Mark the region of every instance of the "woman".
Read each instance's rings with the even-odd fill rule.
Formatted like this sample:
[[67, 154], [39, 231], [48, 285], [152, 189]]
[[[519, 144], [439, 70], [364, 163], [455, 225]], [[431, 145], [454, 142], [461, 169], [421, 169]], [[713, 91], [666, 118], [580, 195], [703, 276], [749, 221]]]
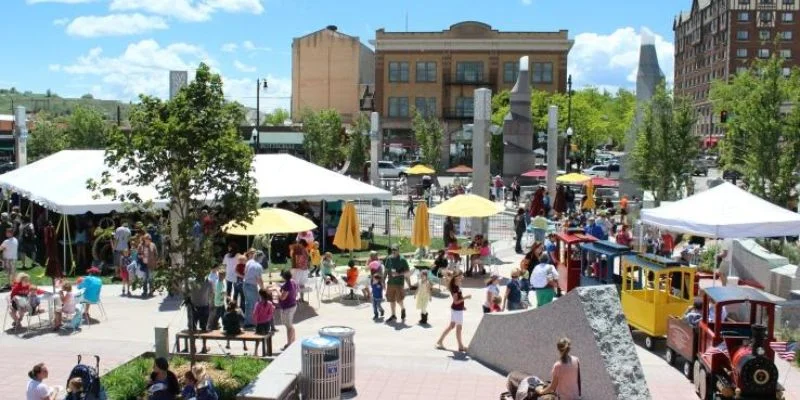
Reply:
[[238, 261], [237, 247], [235, 243], [232, 242], [228, 244], [227, 253], [223, 256], [222, 263], [225, 267], [226, 277], [226, 293], [229, 298], [232, 294], [233, 289], [236, 281], [236, 268]]
[[553, 265], [549, 263], [549, 257], [544, 254], [540, 257], [539, 264], [534, 267], [530, 278], [531, 288], [535, 291], [537, 300], [537, 307], [540, 307], [551, 302], [555, 295], [554, 285], [556, 284], [559, 277], [558, 273]]
[[491, 311], [491, 307], [494, 302], [494, 298], [499, 296], [499, 288], [498, 284], [500, 279], [499, 275], [493, 274], [486, 282], [486, 288], [485, 292], [486, 294], [485, 298], [485, 302], [482, 307], [484, 313], [488, 313]]
[[299, 239], [294, 249], [293, 258], [294, 261], [291, 273], [296, 283], [299, 287], [301, 291], [300, 294], [300, 301], [304, 302], [302, 289], [304, 288], [308, 279], [309, 263], [308, 243], [303, 239]]
[[12, 328], [20, 328], [26, 312], [35, 312], [38, 307], [38, 297], [35, 295], [40, 291], [35, 286], [31, 284], [29, 275], [25, 273], [18, 273], [15, 281], [12, 285], [9, 297], [11, 300], [11, 314], [13, 321]]
[[444, 249], [440, 249], [437, 253], [431, 273], [437, 277], [441, 277], [443, 272], [448, 266], [448, 261], [446, 257], [446, 253]]
[[623, 224], [621, 230], [617, 234], [615, 238], [616, 243], [625, 246], [630, 247], [633, 240], [629, 230], [629, 226], [627, 224]]
[[50, 388], [44, 382], [43, 384], [44, 379], [48, 378], [48, 370], [44, 363], [40, 363], [35, 365], [28, 373], [30, 380], [27, 387], [26, 394], [26, 400], [55, 400], [60, 391], [59, 387]]
[[169, 370], [169, 363], [167, 359], [163, 357], [159, 357], [155, 359], [148, 387], [148, 400], [174, 400], [180, 392], [180, 387], [176, 376], [173, 372]]
[[567, 338], [563, 338], [558, 341], [557, 346], [560, 356], [559, 360], [553, 365], [551, 383], [545, 387], [537, 387], [536, 392], [539, 396], [552, 393], [557, 395], [560, 400], [580, 400], [581, 392], [580, 366], [578, 358], [570, 355], [571, 341]]
[[459, 270], [447, 284], [452, 297], [451, 310], [451, 322], [442, 334], [436, 344], [437, 349], [444, 349], [443, 341], [448, 334], [455, 328], [459, 352], [466, 352], [467, 348], [463, 345], [462, 336], [463, 314], [465, 310], [464, 300], [471, 298], [471, 295], [464, 296], [460, 288], [460, 286], [463, 281], [463, 275]]
[[143, 289], [142, 297], [146, 297], [151, 293], [150, 282], [150, 278], [158, 264], [158, 251], [150, 235], [145, 233], [138, 249], [138, 255], [141, 260], [141, 264], [140, 267], [144, 270]]
[[288, 270], [281, 271], [281, 276], [284, 280], [284, 284], [280, 287], [279, 310], [281, 320], [286, 327], [287, 343], [282, 349], [284, 350], [295, 341], [295, 329], [293, 325], [293, 321], [294, 315], [297, 309], [297, 298], [298, 286], [292, 277], [292, 272]]

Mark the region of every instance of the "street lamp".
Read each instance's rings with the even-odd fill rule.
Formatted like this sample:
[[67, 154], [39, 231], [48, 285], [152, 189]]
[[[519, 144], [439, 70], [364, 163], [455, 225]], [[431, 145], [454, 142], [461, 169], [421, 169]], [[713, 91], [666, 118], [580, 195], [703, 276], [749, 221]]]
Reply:
[[567, 138], [566, 142], [565, 161], [565, 169], [567, 173], [571, 172], [571, 163], [568, 159], [570, 153], [571, 147], [571, 138], [572, 134], [571, 119], [571, 103], [573, 91], [572, 90], [572, 78], [570, 73], [567, 81], [568, 107]]
[[257, 96], [256, 119], [256, 125], [254, 129], [255, 143], [255, 152], [257, 155], [260, 151], [260, 94], [263, 84], [263, 89], [266, 90], [268, 89], [268, 83], [266, 78], [257, 79]]
[[571, 138], [573, 135], [573, 130], [571, 126], [569, 126], [566, 131], [566, 142], [567, 144], [565, 154], [565, 169], [568, 173], [571, 172], [571, 168], [572, 160], [570, 159], [571, 147]]
[[258, 129], [257, 129], [254, 127], [251, 134], [251, 142], [253, 146], [254, 149], [256, 149], [258, 145], [259, 134]]

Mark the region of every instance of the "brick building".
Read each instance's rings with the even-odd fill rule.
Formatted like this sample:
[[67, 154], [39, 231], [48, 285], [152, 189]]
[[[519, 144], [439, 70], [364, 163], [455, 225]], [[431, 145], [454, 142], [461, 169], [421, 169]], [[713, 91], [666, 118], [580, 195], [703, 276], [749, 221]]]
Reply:
[[530, 56], [531, 86], [536, 89], [558, 92], [566, 92], [567, 68], [567, 57], [573, 43], [565, 29], [555, 32], [501, 32], [484, 23], [469, 21], [458, 23], [441, 32], [387, 32], [382, 29], [378, 30], [374, 41], [375, 53], [375, 109], [380, 113], [384, 142], [384, 158], [412, 158], [416, 147], [411, 128], [411, 121], [415, 108], [423, 114], [439, 118], [445, 131], [442, 155], [445, 163], [471, 163], [470, 131], [463, 126], [471, 123], [473, 116], [473, 90], [483, 87], [490, 88], [493, 93], [512, 88], [517, 79], [519, 60], [522, 56]]
[[707, 137], [706, 142], [712, 145], [723, 132], [719, 124], [719, 116], [713, 110], [709, 97], [711, 82], [717, 79], [728, 79], [738, 72], [746, 69], [755, 58], [767, 59], [776, 53], [786, 60], [785, 74], [790, 73], [790, 67], [797, 65], [797, 58], [800, 54], [800, 43], [796, 40], [799, 34], [800, 0], [693, 0], [690, 10], [682, 12], [675, 18], [673, 27], [675, 48], [674, 90], [676, 95], [686, 96], [694, 102], [698, 115], [698, 122], [695, 127], [695, 134]]
[[374, 51], [360, 42], [359, 38], [338, 32], [337, 27], [332, 25], [323, 29], [292, 40], [292, 84], [291, 115], [293, 122], [299, 122], [305, 110], [318, 111], [324, 109], [336, 109], [340, 114], [344, 123], [350, 123], [361, 109], [360, 100], [366, 91], [371, 93], [374, 87], [375, 69]]

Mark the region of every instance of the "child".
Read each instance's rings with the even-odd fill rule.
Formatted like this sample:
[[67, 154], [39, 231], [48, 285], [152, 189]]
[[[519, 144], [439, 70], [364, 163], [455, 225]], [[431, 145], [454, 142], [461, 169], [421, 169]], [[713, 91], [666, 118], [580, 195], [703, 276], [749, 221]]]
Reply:
[[310, 245], [309, 254], [311, 265], [311, 269], [308, 276], [313, 276], [316, 272], [316, 276], [319, 277], [320, 275], [320, 267], [322, 258], [320, 253], [319, 246], [319, 242], [315, 241], [311, 247]]
[[[226, 312], [222, 318], [223, 330], [223, 334], [230, 336], [235, 336], [242, 333], [242, 325], [244, 321], [244, 317], [241, 311], [238, 309], [235, 300], [228, 303]], [[226, 345], [226, 349], [230, 349], [229, 340]], [[244, 343], [244, 350], [247, 351], [246, 341]]]
[[182, 398], [186, 400], [214, 400], [218, 399], [218, 395], [213, 385], [211, 380], [207, 375], [204, 368], [200, 365], [196, 365], [190, 370], [186, 371], [183, 377], [184, 385], [185, 385], [181, 392]]
[[215, 330], [219, 328], [219, 321], [223, 316], [225, 312], [225, 306], [227, 301], [226, 282], [226, 270], [221, 270], [217, 272], [218, 278], [213, 289], [213, 306], [207, 324], [207, 330], [210, 331]]
[[333, 283], [336, 284], [339, 282], [333, 274], [335, 266], [332, 257], [332, 253], [326, 252], [322, 260], [321, 269], [322, 274], [325, 278], [327, 284]]
[[416, 307], [420, 310], [421, 316], [419, 323], [421, 325], [428, 325], [428, 317], [427, 308], [431, 300], [432, 286], [430, 281], [429, 281], [427, 273], [423, 271], [419, 275], [419, 281], [416, 296]]
[[342, 277], [345, 281], [347, 287], [350, 288], [350, 293], [349, 295], [350, 299], [354, 299], [355, 297], [353, 290], [357, 284], [358, 278], [358, 270], [355, 265], [355, 261], [351, 259], [348, 263], [348, 269], [345, 276]]
[[83, 399], [83, 388], [82, 379], [79, 377], [75, 377], [69, 380], [67, 390], [67, 394], [64, 400], [79, 400]]
[[374, 315], [373, 320], [379, 320], [379, 314], [381, 319], [384, 315], [384, 310], [381, 305], [383, 298], [383, 293], [384, 289], [382, 275], [376, 274], [372, 276], [371, 288], [372, 292], [372, 302]]
[[20, 328], [22, 319], [26, 312], [36, 313], [38, 309], [38, 297], [36, 297], [38, 290], [35, 286], [31, 284], [29, 275], [21, 272], [17, 274], [15, 282], [12, 285], [10, 295], [12, 310], [11, 314], [14, 321], [11, 328]]
[[246, 264], [248, 260], [247, 256], [243, 254], [239, 254], [237, 258], [237, 264], [235, 270], [236, 277], [234, 284], [234, 292], [233, 301], [239, 304], [240, 308], [244, 309], [244, 303], [245, 301], [243, 291], [243, 280], [246, 267]]
[[63, 314], [72, 315], [76, 313], [76, 304], [73, 292], [72, 291], [72, 284], [69, 282], [64, 282], [59, 293], [58, 292], [61, 302], [61, 307], [59, 311], [55, 313], [54, 331], [60, 329], [62, 325]]
[[502, 311], [501, 304], [502, 304], [502, 300], [501, 296], [496, 296], [492, 298], [492, 303], [490, 307], [490, 312], [498, 312]]
[[[274, 330], [273, 319], [275, 309], [275, 305], [273, 303], [271, 293], [264, 289], [260, 289], [259, 292], [260, 299], [256, 304], [253, 313], [253, 320], [256, 325], [255, 333], [259, 335], [266, 335]], [[258, 353], [259, 342], [256, 342], [255, 352]]]
[[119, 271], [119, 275], [121, 279], [122, 285], [122, 296], [131, 295], [129, 284], [130, 276], [129, 272], [128, 267], [133, 261], [129, 249], [124, 249], [121, 254], [120, 260]]

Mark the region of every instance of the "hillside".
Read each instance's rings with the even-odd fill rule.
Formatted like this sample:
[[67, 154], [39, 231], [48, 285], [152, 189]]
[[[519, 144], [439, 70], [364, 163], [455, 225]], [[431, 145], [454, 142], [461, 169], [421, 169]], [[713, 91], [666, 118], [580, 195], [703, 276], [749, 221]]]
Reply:
[[82, 106], [95, 109], [99, 111], [109, 120], [116, 120], [117, 116], [117, 106], [120, 106], [122, 120], [127, 120], [129, 105], [115, 100], [103, 100], [84, 97], [85, 98], [63, 98], [55, 94], [49, 94], [33, 93], [29, 91], [23, 92], [19, 92], [13, 89], [0, 89], [0, 114], [13, 114], [12, 108], [20, 105], [25, 106], [28, 112], [46, 112], [54, 116], [66, 116], [71, 114], [72, 110], [78, 106]]

